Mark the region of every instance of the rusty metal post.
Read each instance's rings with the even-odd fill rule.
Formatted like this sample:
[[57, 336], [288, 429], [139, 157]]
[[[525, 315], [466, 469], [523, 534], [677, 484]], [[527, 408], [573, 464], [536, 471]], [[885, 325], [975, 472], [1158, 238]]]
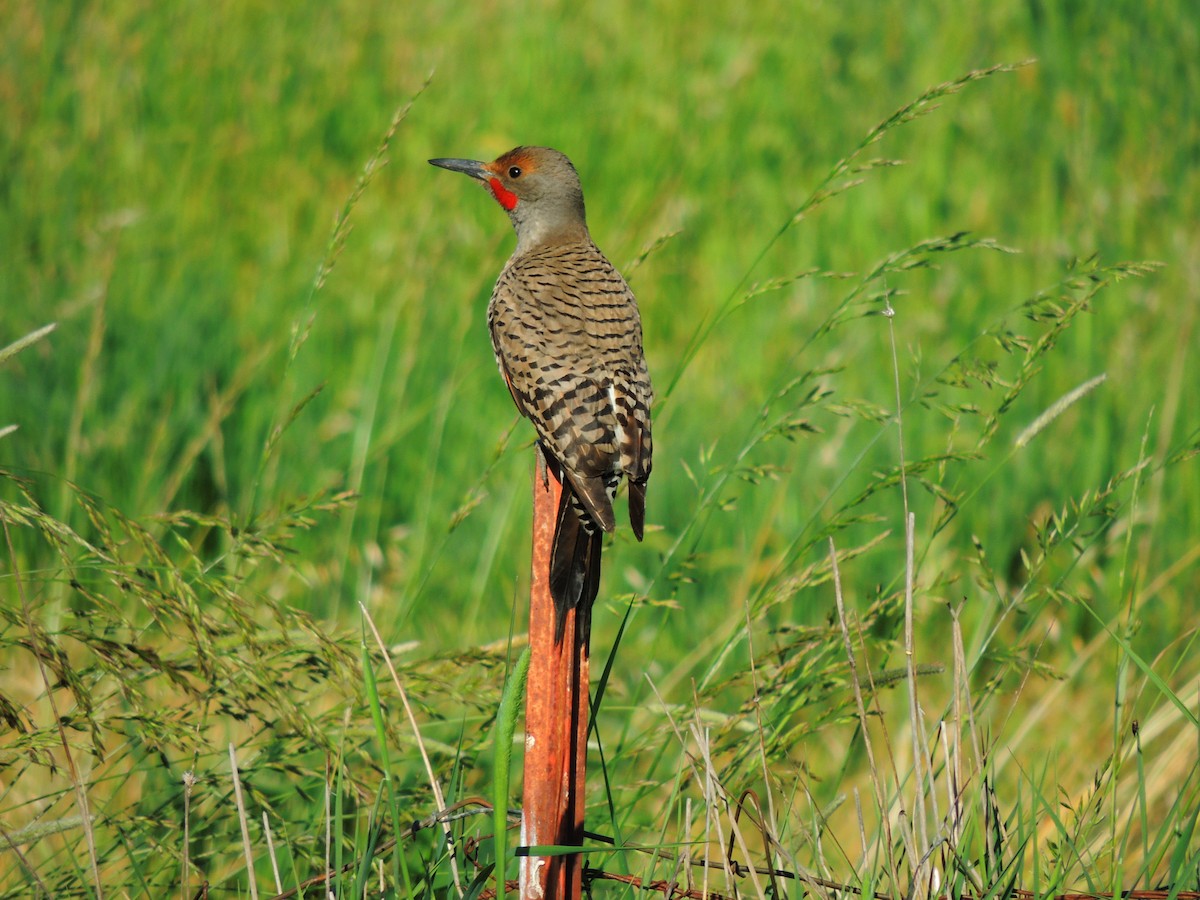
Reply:
[[[577, 617], [575, 610], [568, 613], [563, 641], [555, 643], [555, 610], [549, 587], [549, 561], [562, 485], [553, 466], [548, 466], [539, 445], [533, 488], [533, 540], [529, 640], [531, 654], [527, 681], [522, 845], [582, 845], [586, 775], [586, 748], [589, 714], [589, 646], [590, 616]], [[581, 896], [583, 857], [579, 855], [542, 857], [524, 856], [520, 866], [521, 900], [577, 900]]]

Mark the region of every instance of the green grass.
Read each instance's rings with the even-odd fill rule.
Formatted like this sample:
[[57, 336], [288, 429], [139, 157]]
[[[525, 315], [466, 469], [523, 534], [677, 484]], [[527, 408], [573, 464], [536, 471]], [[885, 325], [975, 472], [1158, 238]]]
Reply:
[[[737, 13], [675, 3], [404, 8], [352, 2], [335, 6], [14, 4], [0, 26], [1, 348], [53, 322], [57, 328], [0, 358], [1, 495], [7, 541], [0, 560], [0, 823], [0, 896], [97, 894], [81, 807], [87, 804], [104, 895], [181, 895], [187, 818], [189, 884], [244, 896], [249, 889], [228, 757], [235, 743], [262, 893], [274, 882], [260, 820], [267, 811], [286, 889], [341, 861], [353, 883], [442, 896], [455, 883], [416, 739], [389, 680], [362, 672], [360, 602], [390, 647], [448, 805], [493, 793], [491, 726], [524, 629], [532, 452], [492, 361], [482, 311], [513, 237], [486, 194], [426, 166], [428, 156], [491, 156], [521, 142], [560, 147], [582, 171], [593, 234], [638, 293], [658, 400], [646, 543], [621, 530], [609, 548], [593, 646], [598, 666], [615, 653], [598, 721], [589, 828], [670, 854], [671, 861], [628, 850], [593, 858], [609, 873], [671, 879], [680, 845], [730, 828], [745, 789], [770, 808], [773, 866], [900, 895], [930, 877], [925, 852], [957, 891], [1198, 887], [1195, 593], [1200, 581], [1196, 298], [1200, 293], [1200, 23], [1188, 4], [909, 4], [895, 10], [761, 4]], [[992, 64], [1036, 61], [933, 94], [864, 147], [864, 136], [928, 89]], [[914, 513], [912, 679], [905, 679], [905, 511]], [[490, 815], [454, 822], [463, 887], [478, 875], [467, 840], [491, 834]], [[362, 860], [414, 821], [428, 822], [378, 871]], [[835, 544], [846, 617], [836, 612], [829, 538]], [[948, 827], [947, 792], [963, 797], [962, 823]], [[765, 867], [763, 839], [751, 828], [747, 852]], [[615, 881], [596, 882], [597, 896], [633, 895]], [[916, 682], [924, 720], [914, 719], [905, 682]], [[183, 772], [198, 777], [184, 812]]]

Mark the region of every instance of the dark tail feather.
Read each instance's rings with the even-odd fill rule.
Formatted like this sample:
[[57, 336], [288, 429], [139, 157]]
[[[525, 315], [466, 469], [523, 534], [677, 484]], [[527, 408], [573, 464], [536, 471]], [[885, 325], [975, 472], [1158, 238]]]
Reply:
[[643, 540], [646, 492], [646, 481], [637, 481], [630, 479], [629, 484], [629, 512], [632, 529], [638, 541]]
[[596, 527], [590, 535], [571, 501], [570, 486], [564, 485], [558, 511], [550, 563], [550, 588], [555, 607], [555, 642], [561, 642], [564, 636], [566, 614], [572, 609], [577, 609], [577, 616], [584, 628], [580, 633], [587, 634], [589, 630], [591, 609], [598, 593], [600, 574], [600, 560], [603, 533]]

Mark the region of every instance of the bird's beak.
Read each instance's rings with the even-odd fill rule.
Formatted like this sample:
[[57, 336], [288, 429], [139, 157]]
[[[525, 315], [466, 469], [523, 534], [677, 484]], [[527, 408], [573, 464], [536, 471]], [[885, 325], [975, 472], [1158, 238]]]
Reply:
[[487, 182], [491, 175], [483, 162], [465, 159], [447, 158], [439, 158], [427, 160], [432, 165], [467, 175], [481, 182]]

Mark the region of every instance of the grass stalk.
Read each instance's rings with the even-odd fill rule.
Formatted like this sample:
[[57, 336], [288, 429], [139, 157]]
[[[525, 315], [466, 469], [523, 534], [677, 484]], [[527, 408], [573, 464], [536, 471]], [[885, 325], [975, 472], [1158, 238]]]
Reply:
[[[365, 636], [364, 628], [361, 651], [363, 677], [383, 774], [383, 781], [379, 793], [387, 797], [387, 811], [393, 835], [402, 835], [407, 823], [401, 816], [399, 795], [395, 783], [389, 749], [388, 732], [373, 666]], [[403, 850], [398, 850], [396, 857], [399, 874], [409, 896], [414, 892], [406, 858]], [[337, 792], [339, 803], [337, 818], [339, 823], [344, 821], [341, 805], [342, 792], [340, 788], [341, 774], [344, 764], [339, 754], [338, 776], [339, 788]], [[368, 855], [364, 855], [361, 869], [356, 885], [357, 890], [365, 890]], [[341, 874], [344, 870], [340, 854], [341, 844], [339, 839], [338, 846], [337, 873]], [[452, 856], [455, 847], [452, 842], [447, 845]], [[346, 724], [349, 725], [349, 710]]]
[[[366, 625], [375, 640], [379, 652], [387, 667], [393, 683], [400, 698], [423, 764], [428, 782], [438, 810], [445, 810], [448, 806], [439, 780], [435, 774], [418, 724], [406, 691], [395, 668], [390, 652], [385, 644], [367, 607], [361, 601], [359, 605]], [[446, 842], [454, 885], [460, 897], [464, 893], [458, 865], [455, 842], [451, 825], [448, 821], [442, 821], [442, 832]], [[369, 661], [369, 657], [364, 657], [365, 662]], [[378, 718], [382, 721], [381, 713]]]
[[249, 884], [249, 892], [252, 900], [257, 900], [258, 896], [254, 860], [253, 847], [250, 836], [248, 822], [249, 818], [244, 800], [236, 753], [235, 745], [230, 741], [228, 748], [232, 785], [241, 832], [243, 856]]
[[503, 896], [505, 892], [507, 866], [509, 859], [507, 841], [508, 824], [507, 818], [512, 749], [517, 720], [520, 714], [530, 663], [530, 647], [525, 647], [519, 656], [506, 682], [500, 706], [497, 713], [493, 739], [494, 766], [493, 811], [493, 838], [495, 849], [495, 872], [497, 897]]
[[270, 860], [277, 894], [283, 893], [283, 886], [269, 818], [267, 810], [263, 810], [262, 814], [263, 830], [267, 845], [268, 856]]
[[838, 620], [850, 673], [850, 681], [853, 691], [859, 726], [868, 762], [872, 785], [885, 839], [885, 853], [887, 870], [894, 887], [898, 890], [901, 883], [897, 864], [892, 851], [894, 845], [888, 812], [890, 805], [886, 800], [870, 737], [869, 726], [865, 704], [842, 594], [840, 573], [838, 567], [836, 545], [831, 537], [828, 542], [832, 579], [834, 588]]
[[190, 900], [191, 895], [190, 886], [191, 864], [191, 836], [190, 832], [191, 822], [191, 802], [193, 789], [196, 781], [194, 773], [190, 770], [183, 774], [184, 798], [182, 863], [182, 900]]
[[54, 688], [47, 674], [45, 658], [48, 649], [42, 645], [42, 639], [34, 625], [22, 575], [7, 516], [0, 516], [0, 523], [4, 531], [6, 545], [26, 630], [30, 640], [45, 698], [50, 707], [72, 786], [88, 848], [88, 856], [92, 881], [91, 887], [97, 900], [103, 900], [104, 895], [92, 818], [89, 805], [87, 788], [78, 770], [54, 693]]

